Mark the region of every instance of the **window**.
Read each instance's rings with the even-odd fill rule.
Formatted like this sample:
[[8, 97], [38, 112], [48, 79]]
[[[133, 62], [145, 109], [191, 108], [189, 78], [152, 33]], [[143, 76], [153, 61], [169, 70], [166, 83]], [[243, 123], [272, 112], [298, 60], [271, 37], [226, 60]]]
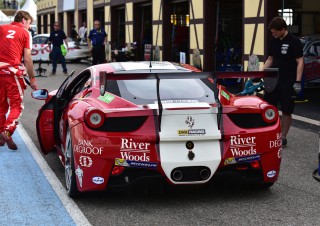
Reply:
[[[160, 97], [162, 101], [171, 102], [209, 102], [214, 102], [214, 98], [213, 91], [199, 79], [161, 79], [160, 82]], [[156, 93], [157, 81], [155, 80], [125, 80], [121, 81], [118, 81], [118, 85], [121, 95], [123, 98], [136, 104], [152, 104], [157, 102], [157, 91]]]
[[281, 9], [277, 11], [280, 13], [278, 14], [282, 15], [283, 19], [286, 21], [287, 25], [293, 25], [293, 10], [291, 9], [283, 9], [283, 14]]

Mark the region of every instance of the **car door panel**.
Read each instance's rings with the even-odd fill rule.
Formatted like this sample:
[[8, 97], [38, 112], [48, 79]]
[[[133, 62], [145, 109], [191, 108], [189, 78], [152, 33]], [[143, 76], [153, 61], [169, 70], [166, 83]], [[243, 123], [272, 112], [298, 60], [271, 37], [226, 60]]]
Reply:
[[44, 154], [48, 154], [51, 151], [55, 150], [56, 140], [54, 137], [54, 112], [53, 103], [55, 99], [53, 96], [48, 102], [44, 104], [42, 108], [39, 111], [39, 112], [36, 124], [38, 139], [40, 144], [41, 150]]

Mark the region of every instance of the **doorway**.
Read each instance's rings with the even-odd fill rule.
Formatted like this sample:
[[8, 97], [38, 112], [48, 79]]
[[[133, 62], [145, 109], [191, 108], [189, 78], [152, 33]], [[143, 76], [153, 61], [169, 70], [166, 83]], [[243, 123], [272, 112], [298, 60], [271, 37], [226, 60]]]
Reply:
[[150, 60], [151, 53], [152, 39], [152, 3], [150, 2], [144, 2], [146, 3], [135, 4], [134, 9], [134, 35], [134, 40], [132, 41], [136, 42], [136, 55], [137, 53], [136, 59], [139, 60]]
[[189, 21], [190, 17], [189, 12], [189, 1], [173, 1], [170, 6], [170, 12], [171, 34], [171, 41], [172, 49], [171, 58], [173, 62], [190, 63], [189, 51], [190, 47], [190, 36]]

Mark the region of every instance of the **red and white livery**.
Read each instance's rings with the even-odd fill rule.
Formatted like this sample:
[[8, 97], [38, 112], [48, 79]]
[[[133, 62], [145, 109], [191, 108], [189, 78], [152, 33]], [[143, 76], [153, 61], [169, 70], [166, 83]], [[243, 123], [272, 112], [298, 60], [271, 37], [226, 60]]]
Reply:
[[[200, 71], [188, 65], [173, 64], [168, 62], [125, 62], [95, 65], [86, 69], [76, 76], [70, 74], [59, 89], [48, 94], [45, 90], [34, 91], [33, 96], [38, 99], [43, 99], [47, 101], [40, 110], [37, 122], [37, 131], [42, 152], [46, 154], [56, 149], [65, 169], [67, 193], [73, 197], [80, 192], [121, 188], [141, 184], [145, 186], [159, 182], [175, 185], [205, 184], [213, 181], [220, 176], [236, 175], [254, 182], [261, 187], [269, 187], [278, 179], [281, 160], [281, 132], [278, 113], [275, 108], [256, 96], [237, 96], [227, 91], [225, 87], [213, 83], [219, 75]], [[236, 73], [237, 77], [266, 76], [268, 72], [259, 72], [248, 74]]]

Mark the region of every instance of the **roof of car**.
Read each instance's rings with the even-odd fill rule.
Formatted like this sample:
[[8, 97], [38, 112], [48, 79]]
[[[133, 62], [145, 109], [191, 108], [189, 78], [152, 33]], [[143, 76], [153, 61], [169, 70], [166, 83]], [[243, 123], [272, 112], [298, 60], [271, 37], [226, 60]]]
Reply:
[[192, 68], [188, 69], [184, 67], [181, 65], [165, 61], [160, 62], [156, 61], [143, 61], [141, 62], [120, 62], [110, 63], [110, 67], [111, 66], [115, 69], [115, 73], [119, 72], [122, 73], [127, 73], [125, 72], [132, 73], [133, 71], [136, 73], [147, 73], [151, 71], [154, 73], [157, 72], [161, 73], [162, 72], [176, 72], [174, 73], [181, 72], [192, 72]]
[[49, 34], [45, 33], [47, 34], [38, 34], [33, 37], [44, 36], [49, 37], [51, 35]]
[[299, 39], [302, 41], [313, 41], [320, 40], [320, 34], [313, 34], [315, 35], [304, 36]]

